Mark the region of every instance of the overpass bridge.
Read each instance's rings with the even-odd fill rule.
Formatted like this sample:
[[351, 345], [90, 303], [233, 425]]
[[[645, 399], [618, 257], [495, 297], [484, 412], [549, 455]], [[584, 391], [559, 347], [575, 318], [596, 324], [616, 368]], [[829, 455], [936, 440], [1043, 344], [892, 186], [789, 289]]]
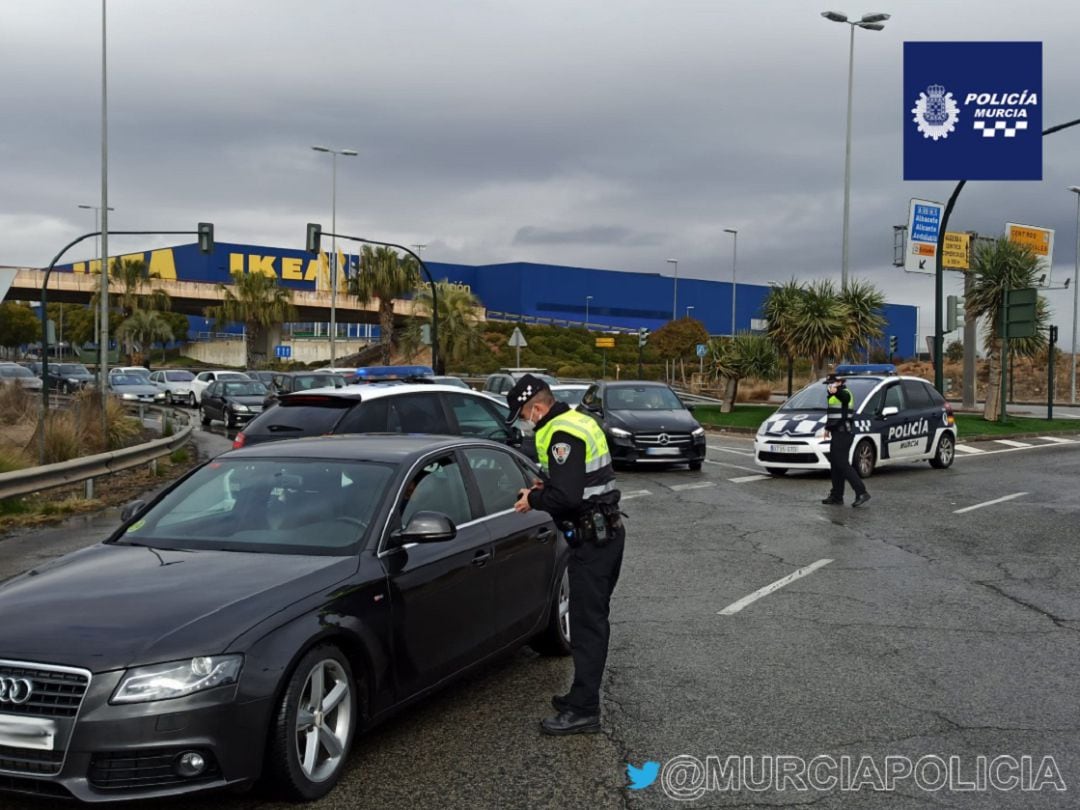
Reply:
[[[220, 304], [222, 299], [218, 283], [151, 278], [141, 294], [159, 290], [168, 293], [172, 301], [171, 311], [205, 318], [205, 308]], [[93, 296], [100, 288], [100, 274], [74, 273], [54, 270], [49, 279], [47, 301], [89, 305]], [[290, 290], [297, 313], [296, 322], [330, 322], [330, 292], [285, 288]], [[340, 323], [378, 324], [377, 300], [362, 306], [354, 297], [339, 290], [336, 305], [336, 320]], [[40, 292], [45, 279], [45, 270], [19, 267], [5, 299], [40, 302]], [[394, 323], [400, 323], [414, 314], [414, 302], [410, 300], [394, 300]], [[123, 293], [123, 286], [110, 280], [110, 294], [117, 295]], [[484, 317], [482, 309], [479, 314]]]

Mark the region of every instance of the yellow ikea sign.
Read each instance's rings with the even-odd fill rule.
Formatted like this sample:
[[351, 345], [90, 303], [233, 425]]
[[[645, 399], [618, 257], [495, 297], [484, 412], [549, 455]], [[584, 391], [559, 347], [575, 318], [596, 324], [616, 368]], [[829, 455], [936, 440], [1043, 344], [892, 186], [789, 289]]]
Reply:
[[[123, 261], [141, 261], [147, 263], [150, 276], [163, 279], [176, 280], [177, 274], [172, 249], [162, 249], [150, 252], [148, 262], [145, 253], [128, 254], [111, 258]], [[76, 262], [71, 265], [74, 273], [101, 274], [101, 260], [92, 260], [88, 262]]]

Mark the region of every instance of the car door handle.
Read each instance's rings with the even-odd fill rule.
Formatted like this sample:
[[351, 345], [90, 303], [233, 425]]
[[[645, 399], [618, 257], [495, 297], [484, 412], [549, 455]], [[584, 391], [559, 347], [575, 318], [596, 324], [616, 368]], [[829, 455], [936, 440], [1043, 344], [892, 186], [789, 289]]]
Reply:
[[554, 532], [549, 528], [545, 528], [540, 531], [536, 536], [538, 540], [542, 543], [546, 543], [548, 541], [554, 536]]
[[472, 564], [475, 566], [482, 567], [491, 559], [492, 555], [490, 551], [486, 550], [481, 550], [476, 552], [472, 560]]

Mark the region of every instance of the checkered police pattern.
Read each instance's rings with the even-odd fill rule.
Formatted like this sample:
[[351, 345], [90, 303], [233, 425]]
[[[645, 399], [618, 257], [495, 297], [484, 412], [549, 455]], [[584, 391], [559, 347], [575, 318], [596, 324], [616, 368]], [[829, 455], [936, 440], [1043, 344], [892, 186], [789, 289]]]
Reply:
[[517, 401], [522, 404], [532, 397], [534, 392], [531, 383], [521, 392], [517, 398]]
[[853, 420], [854, 426], [858, 432], [866, 432], [870, 431], [871, 427], [871, 420]]
[[981, 130], [984, 138], [994, 138], [998, 132], [1002, 133], [1003, 137], [1010, 138], [1015, 137], [1017, 130], [1026, 130], [1028, 122], [1025, 120], [1019, 120], [1015, 121], [1011, 124], [1004, 120], [997, 120], [992, 123], [992, 126], [988, 126], [991, 122], [983, 119], [978, 119], [973, 122], [973, 126], [975, 130]]

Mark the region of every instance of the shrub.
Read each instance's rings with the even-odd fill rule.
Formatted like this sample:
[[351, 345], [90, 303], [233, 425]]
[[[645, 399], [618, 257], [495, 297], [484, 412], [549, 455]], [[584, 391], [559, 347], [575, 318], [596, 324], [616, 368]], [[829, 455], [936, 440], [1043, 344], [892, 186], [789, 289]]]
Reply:
[[69, 460], [80, 456], [82, 445], [78, 423], [75, 415], [70, 410], [60, 412], [50, 412], [45, 427], [45, 464], [55, 463]]
[[761, 382], [745, 385], [739, 387], [736, 398], [737, 402], [747, 402], [751, 401], [764, 402], [768, 402], [772, 394], [772, 387], [769, 383]]
[[0, 424], [14, 424], [26, 418], [32, 417], [37, 407], [37, 399], [32, 398], [26, 389], [16, 383], [6, 383], [0, 383]]
[[182, 447], [172, 451], [169, 457], [170, 461], [175, 464], [183, 464], [188, 462], [190, 458], [189, 450], [185, 447]]
[[0, 473], [9, 472], [24, 469], [32, 465], [31, 464], [24, 451], [13, 447], [0, 447]]

